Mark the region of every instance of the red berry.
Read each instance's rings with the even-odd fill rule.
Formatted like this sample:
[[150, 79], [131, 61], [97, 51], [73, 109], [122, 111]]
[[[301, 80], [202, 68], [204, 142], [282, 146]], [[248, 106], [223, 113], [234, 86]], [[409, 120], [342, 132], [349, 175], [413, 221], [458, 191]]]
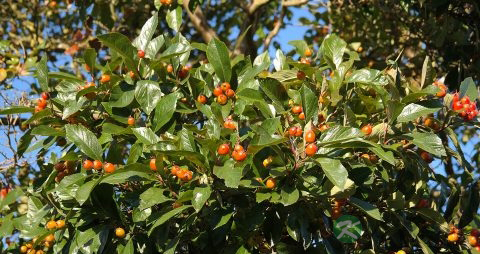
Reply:
[[295, 136], [299, 137], [302, 136], [303, 132], [303, 130], [299, 127], [296, 129]]
[[140, 58], [144, 58], [145, 56], [145, 51], [141, 50], [138, 50], [137, 52], [137, 56]]
[[468, 96], [465, 96], [460, 100], [462, 104], [470, 104], [471, 101], [470, 100]]
[[369, 123], [368, 125], [363, 126], [361, 130], [364, 134], [368, 136], [369, 135], [372, 133], [372, 127]]
[[238, 151], [244, 151], [244, 147], [242, 145], [238, 144], [236, 146], [235, 144], [234, 151], [240, 152]]
[[229, 154], [230, 150], [230, 148], [228, 144], [222, 144], [218, 147], [217, 151], [219, 155], [225, 155]]
[[300, 120], [305, 120], [305, 115], [302, 111], [302, 113], [300, 113], [298, 117], [299, 117]]
[[315, 132], [312, 130], [310, 130], [306, 132], [305, 135], [305, 140], [307, 143], [311, 143], [315, 142], [316, 136], [315, 137]]
[[459, 110], [463, 109], [463, 103], [462, 105], [461, 101], [457, 101], [453, 103], [453, 109], [455, 110]]
[[303, 112], [303, 111], [302, 107], [297, 105], [297, 106], [292, 107], [292, 113], [297, 114], [299, 114]]
[[290, 127], [288, 131], [290, 137], [291, 135], [291, 137], [295, 136], [297, 128], [298, 127], [293, 126], [295, 127]]
[[200, 95], [197, 97], [197, 101], [202, 104], [205, 104], [207, 101], [207, 99], [205, 95]]
[[219, 96], [223, 94], [223, 92], [221, 88], [220, 87], [216, 87], [213, 91], [214, 96], [218, 97]]
[[93, 167], [93, 162], [89, 160], [85, 160], [83, 164], [83, 168], [86, 170], [91, 170]]
[[226, 96], [231, 98], [235, 96], [235, 92], [231, 89], [227, 89], [225, 92]]
[[247, 155], [245, 151], [243, 150], [239, 151], [234, 151], [232, 154], [232, 158], [233, 156], [234, 160], [238, 161], [242, 161], [246, 159]]
[[232, 87], [231, 86], [228, 82], [223, 82], [220, 86], [223, 92], [225, 92]]
[[217, 97], [217, 101], [220, 105], [224, 105], [226, 104], [228, 99], [226, 95], [222, 94]]
[[312, 143], [306, 146], [305, 152], [307, 156], [311, 156], [315, 155], [318, 149], [316, 145]]
[[44, 100], [48, 100], [50, 97], [49, 93], [45, 92], [44, 91], [41, 95], [41, 96]]
[[153, 157], [150, 161], [149, 166], [152, 171], [156, 171], [157, 170], [156, 163], [156, 159], [154, 158]]
[[114, 164], [110, 163], [107, 163], [104, 165], [104, 169], [106, 173], [113, 173], [115, 171], [116, 167]]
[[305, 72], [301, 71], [298, 71], [297, 74], [297, 79], [302, 80], [303, 80], [307, 77], [306, 76]]

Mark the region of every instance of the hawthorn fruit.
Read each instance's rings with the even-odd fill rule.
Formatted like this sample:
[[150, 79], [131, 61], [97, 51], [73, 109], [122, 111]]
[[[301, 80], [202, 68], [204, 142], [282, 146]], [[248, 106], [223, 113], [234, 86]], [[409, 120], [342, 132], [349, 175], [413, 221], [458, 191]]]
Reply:
[[83, 167], [85, 170], [89, 170], [93, 169], [93, 162], [89, 160], [85, 160], [83, 163]]
[[105, 163], [104, 168], [105, 172], [108, 173], [112, 173], [116, 170], [116, 166], [114, 164], [110, 163]]
[[197, 103], [198, 102], [202, 104], [206, 104], [207, 103], [207, 99], [206, 96], [201, 94], [202, 95], [198, 95], [197, 99]]
[[50, 230], [58, 228], [57, 227], [57, 225], [55, 221], [53, 220], [51, 220], [47, 222], [46, 227], [46, 228]]
[[129, 126], [134, 126], [135, 124], [135, 118], [134, 118], [130, 116], [130, 118], [129, 116], [127, 122]]
[[369, 135], [372, 133], [372, 126], [370, 124], [366, 124], [368, 125], [363, 126], [361, 130], [364, 134], [368, 136]]
[[307, 156], [311, 156], [315, 155], [318, 149], [316, 145], [312, 143], [310, 144], [308, 144], [305, 149], [305, 152]]
[[110, 75], [107, 74], [103, 74], [100, 79], [100, 82], [103, 84], [109, 82], [111, 78]]
[[220, 155], [225, 155], [229, 154], [230, 150], [230, 148], [228, 144], [222, 144], [218, 147], [217, 152]]
[[315, 137], [315, 132], [312, 130], [308, 130], [307, 132], [306, 130], [305, 137], [305, 142], [310, 143], [311, 143], [315, 142], [316, 136]]
[[142, 59], [143, 58], [145, 57], [145, 51], [141, 50], [138, 50], [137, 52], [137, 56]]
[[96, 170], [101, 170], [103, 165], [101, 161], [97, 160], [96, 159], [93, 163], [93, 168]]
[[156, 171], [157, 169], [156, 164], [156, 160], [157, 159], [153, 158], [151, 160], [150, 158], [149, 166], [152, 171]]
[[267, 188], [270, 189], [272, 189], [276, 187], [276, 180], [273, 178], [269, 178], [268, 180], [267, 178], [266, 184], [265, 182]]
[[124, 238], [125, 236], [125, 230], [123, 228], [119, 227], [115, 229], [115, 233], [116, 237], [120, 238]]

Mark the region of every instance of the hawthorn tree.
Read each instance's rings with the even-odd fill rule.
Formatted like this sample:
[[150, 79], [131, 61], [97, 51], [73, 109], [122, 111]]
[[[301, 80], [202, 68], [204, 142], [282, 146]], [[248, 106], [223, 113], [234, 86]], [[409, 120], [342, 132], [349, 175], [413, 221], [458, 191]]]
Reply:
[[[74, 62], [81, 69], [80, 76], [64, 71], [49, 71], [47, 54], [34, 64], [39, 96], [32, 102], [0, 109], [2, 115], [20, 114], [29, 118], [19, 125], [25, 131], [15, 149], [17, 160], [29, 152], [36, 151], [36, 165], [16, 164], [1, 171], [8, 186], [2, 187], [0, 235], [16, 237], [4, 248], [8, 252], [49, 253], [303, 253], [461, 253], [477, 246], [479, 193], [478, 174], [466, 158], [459, 140], [458, 129], [479, 129], [477, 105], [478, 90], [472, 77], [460, 81], [458, 93], [437, 80], [430, 58], [425, 58], [418, 72], [422, 74], [418, 82], [412, 82], [402, 75], [400, 57], [387, 61], [386, 69], [378, 70], [363, 66], [357, 49], [333, 33], [323, 37], [318, 48], [302, 40], [291, 41], [296, 50], [287, 54], [278, 49], [273, 60], [267, 52], [243, 55], [229, 42], [224, 43], [215, 36], [203, 39], [209, 43], [189, 41], [182, 33], [182, 6], [174, 4], [157, 7], [168, 16], [156, 13], [148, 19], [134, 39], [117, 32], [98, 35], [94, 44], [86, 47]], [[364, 232], [355, 243], [343, 243], [336, 238], [333, 225], [343, 214], [359, 218]], [[445, 164], [445, 173], [439, 167], [429, 167], [435, 157], [435, 164]], [[167, 26], [174, 32], [159, 34], [158, 29]], [[31, 181], [28, 173], [35, 168], [39, 169]]]

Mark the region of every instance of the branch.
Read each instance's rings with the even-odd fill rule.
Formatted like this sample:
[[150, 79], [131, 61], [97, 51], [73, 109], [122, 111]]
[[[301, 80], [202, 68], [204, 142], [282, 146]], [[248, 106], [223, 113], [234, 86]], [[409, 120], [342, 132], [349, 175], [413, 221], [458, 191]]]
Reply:
[[279, 18], [277, 23], [274, 24], [274, 28], [269, 33], [265, 39], [264, 42], [264, 50], [268, 50], [268, 48], [272, 40], [278, 33], [280, 29], [283, 24], [283, 20], [285, 15], [286, 9], [286, 7], [282, 7], [282, 10]]
[[284, 7], [295, 6], [300, 6], [308, 3], [308, 0], [292, 0], [288, 1], [284, 1], [283, 4]]
[[248, 12], [250, 15], [254, 13], [258, 8], [267, 3], [268, 3], [269, 0], [253, 0], [253, 1], [249, 7], [248, 8]]
[[193, 14], [188, 8], [189, 2], [189, 0], [184, 0], [183, 2], [183, 6], [192, 22], [193, 25], [196, 29], [201, 35], [204, 41], [207, 43], [212, 39], [218, 37], [214, 30], [209, 26], [205, 17], [202, 11], [199, 6], [197, 6]]

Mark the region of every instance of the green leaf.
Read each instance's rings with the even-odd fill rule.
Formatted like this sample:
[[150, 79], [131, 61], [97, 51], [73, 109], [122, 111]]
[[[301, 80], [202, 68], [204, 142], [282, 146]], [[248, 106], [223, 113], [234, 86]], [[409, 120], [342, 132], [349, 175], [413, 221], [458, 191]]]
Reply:
[[156, 30], [158, 23], [158, 13], [154, 13], [151, 18], [148, 19], [143, 26], [139, 35], [133, 42], [132, 44], [138, 49], [136, 50], [142, 50], [146, 51], [150, 41], [154, 34]]
[[[169, 46], [160, 56], [160, 60], [164, 60], [181, 55], [187, 52], [192, 49], [191, 48], [190, 45], [183, 43], [177, 42], [179, 43], [174, 43]], [[162, 62], [159, 63], [162, 64]]]
[[209, 62], [213, 67], [217, 76], [222, 81], [230, 82], [232, 72], [228, 49], [226, 45], [221, 41], [215, 38], [209, 42], [206, 54]]
[[150, 128], [144, 127], [140, 127], [138, 128], [132, 128], [132, 131], [134, 135], [138, 138], [138, 142], [139, 142], [150, 145], [157, 143], [161, 140], [160, 139]]
[[282, 187], [281, 194], [281, 199], [280, 201], [283, 205], [288, 206], [293, 204], [297, 202], [300, 196], [300, 192], [299, 191], [295, 186], [291, 185], [285, 185]]
[[440, 89], [437, 87], [433, 85], [428, 85], [428, 86], [421, 90], [421, 91], [408, 94], [408, 95], [403, 98], [402, 99], [402, 103], [403, 103], [407, 104], [415, 101], [419, 98], [429, 95], [435, 95]]
[[298, 54], [303, 57], [305, 56], [305, 52], [308, 47], [307, 43], [303, 40], [295, 40], [293, 41], [289, 41], [288, 44], [294, 46]]
[[304, 84], [300, 90], [302, 100], [302, 104], [303, 110], [305, 114], [305, 122], [308, 122], [314, 116], [318, 114], [318, 110], [317, 99], [314, 92], [308, 87]]
[[409, 134], [407, 134], [407, 136], [412, 137], [412, 143], [419, 147], [421, 149], [435, 155], [440, 156], [446, 156], [446, 153], [445, 148], [442, 143], [442, 141], [436, 134], [432, 133], [422, 133], [415, 131], [413, 133]]
[[242, 168], [236, 167], [235, 168], [235, 163], [233, 159], [230, 159], [225, 162], [223, 166], [214, 166], [213, 173], [218, 177], [225, 180], [225, 185], [230, 188], [237, 188], [243, 175], [243, 171]]
[[47, 61], [47, 57], [45, 54], [40, 61], [38, 63], [36, 67], [37, 68], [36, 72], [36, 76], [42, 90], [46, 92], [49, 91], [49, 81], [48, 72]]
[[356, 70], [349, 76], [345, 82], [350, 83], [361, 83], [375, 85], [385, 85], [389, 82], [388, 81], [381, 72], [381, 71], [373, 69], [359, 69], [361, 70]]
[[347, 43], [334, 34], [329, 34], [324, 40], [321, 46], [321, 50], [323, 53], [326, 60], [332, 68], [337, 69], [342, 62], [343, 55], [345, 51], [347, 44]]
[[338, 187], [342, 190], [344, 190], [346, 182], [348, 177], [348, 173], [346, 169], [339, 160], [332, 159], [328, 158], [319, 158], [314, 161], [319, 164], [327, 177], [334, 185]]
[[133, 241], [133, 238], [130, 238], [120, 254], [133, 254], [135, 253]]
[[443, 216], [438, 212], [430, 208], [419, 208], [417, 211], [421, 216], [432, 222], [436, 224], [438, 224], [445, 229], [449, 228], [448, 227], [448, 223], [445, 220]]
[[135, 90], [135, 97], [138, 102], [141, 106], [145, 113], [149, 115], [153, 110], [156, 106], [158, 102], [163, 95], [161, 91], [157, 82], [148, 80], [141, 80], [143, 81], [138, 81]]
[[11, 204], [13, 203], [20, 197], [25, 194], [21, 188], [18, 187], [8, 192], [7, 196], [1, 200], [0, 205], [0, 210], [6, 206]]
[[276, 57], [273, 62], [274, 66], [276, 71], [284, 70], [288, 70], [288, 65], [286, 61], [286, 58], [282, 51], [283, 50], [277, 49], [276, 53]]
[[140, 195], [140, 204], [138, 208], [139, 210], [143, 210], [151, 207], [155, 205], [163, 203], [169, 201], [173, 200], [172, 199], [165, 197], [163, 194], [164, 189], [151, 187], [153, 188], [148, 189]]
[[158, 52], [164, 44], [165, 43], [165, 39], [163, 35], [160, 35], [150, 41], [145, 51], [148, 58], [155, 58]]
[[90, 194], [95, 187], [102, 179], [103, 178], [97, 178], [99, 179], [89, 181], [80, 186], [75, 194], [76, 195], [75, 197], [77, 201], [80, 205], [82, 205], [87, 201], [90, 196]]
[[397, 121], [401, 123], [404, 122], [409, 122], [414, 120], [419, 117], [427, 115], [438, 111], [442, 108], [440, 107], [427, 107], [419, 104], [415, 104], [413, 103], [404, 107], [401, 113], [397, 116]]
[[117, 52], [124, 60], [128, 70], [133, 71], [138, 75], [137, 68], [137, 63], [134, 59], [135, 55], [136, 55], [137, 51], [130, 41], [125, 35], [118, 33], [107, 33], [109, 34], [100, 35], [96, 37], [104, 44], [111, 49]]
[[46, 125], [41, 125], [32, 129], [31, 135], [53, 136], [65, 136], [65, 132], [63, 130], [54, 128]]
[[420, 246], [424, 254], [434, 254], [434, 253], [424, 241], [419, 237], [416, 238], [419, 243]]
[[320, 141], [319, 145], [324, 146], [341, 143], [356, 138], [361, 137], [362, 135], [359, 129], [355, 128], [339, 126], [335, 126], [335, 127], [329, 129], [324, 133], [320, 136], [319, 141]]
[[102, 160], [102, 156], [103, 152], [98, 140], [94, 134], [88, 129], [81, 125], [77, 125], [67, 124], [65, 126], [66, 132], [66, 136], [67, 140], [73, 143], [85, 154], [89, 157], [96, 160]]
[[97, 54], [95, 50], [96, 49], [90, 48], [86, 48], [88, 49], [85, 49], [84, 55], [83, 57], [86, 65], [87, 64], [90, 67], [92, 74], [94, 71], [96, 60]]
[[383, 217], [382, 219], [379, 209], [378, 211], [378, 208], [371, 204], [362, 200], [358, 199], [354, 197], [351, 197], [349, 201], [350, 203], [366, 213], [369, 216], [374, 219], [381, 221], [383, 221]]
[[65, 80], [73, 82], [84, 82], [84, 81], [76, 76], [69, 73], [61, 72], [49, 72], [48, 74], [49, 78], [54, 79]]
[[178, 7], [174, 9], [168, 11], [167, 14], [166, 18], [168, 26], [175, 31], [178, 32], [180, 27], [182, 23], [182, 9], [180, 6], [176, 6]]
[[468, 96], [472, 101], [478, 98], [478, 93], [477, 88], [474, 81], [471, 77], [469, 77], [467, 78], [461, 82], [460, 87], [460, 96], [461, 98], [464, 96]]
[[179, 207], [168, 212], [159, 217], [150, 228], [148, 234], [150, 235], [156, 227], [163, 225], [163, 224], [171, 218], [179, 214], [185, 210], [192, 207], [193, 206], [188, 205], [184, 205], [180, 207]]
[[421, 88], [422, 88], [429, 85], [433, 83], [434, 76], [434, 72], [432, 66], [429, 56], [426, 56], [422, 67], [421, 80]]
[[151, 170], [147, 168], [144, 164], [135, 163], [133, 164], [127, 165], [122, 168], [118, 169], [113, 173], [107, 175], [102, 179], [101, 183], [116, 184], [123, 183], [129, 181], [137, 181], [148, 180], [152, 181], [157, 179], [151, 175]]
[[393, 152], [389, 151], [385, 151], [384, 149], [379, 146], [378, 146], [369, 147], [369, 149], [377, 155], [383, 160], [391, 164], [391, 165], [395, 165], [395, 161], [394, 157]]
[[192, 205], [196, 211], [198, 213], [202, 208], [206, 202], [209, 198], [212, 192], [212, 191], [209, 185], [202, 187], [196, 187], [193, 191]]
[[32, 113], [34, 112], [34, 108], [23, 106], [10, 106], [12, 107], [8, 107], [1, 109], [0, 110], [0, 115], [18, 114], [23, 113]]
[[176, 109], [177, 99], [177, 94], [175, 93], [171, 93], [161, 98], [158, 102], [155, 109], [155, 113], [153, 123], [155, 132], [157, 131], [168, 122], [170, 121]]
[[131, 146], [128, 159], [127, 162], [127, 164], [131, 164], [137, 162], [139, 158], [143, 153], [143, 146], [140, 142], [136, 142]]

